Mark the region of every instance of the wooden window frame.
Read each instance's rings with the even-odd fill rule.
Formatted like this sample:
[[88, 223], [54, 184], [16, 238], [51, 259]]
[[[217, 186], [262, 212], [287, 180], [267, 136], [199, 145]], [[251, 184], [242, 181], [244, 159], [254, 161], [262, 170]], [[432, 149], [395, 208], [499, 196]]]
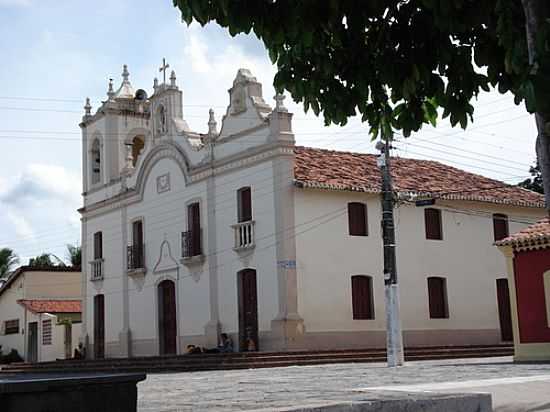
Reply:
[[351, 278], [352, 311], [354, 321], [355, 320], [374, 320], [375, 318], [374, 293], [373, 286], [373, 280], [372, 276], [364, 275], [353, 275]]
[[[509, 231], [508, 216], [504, 214], [498, 213], [492, 214], [493, 220], [493, 233], [495, 242], [503, 239], [509, 236]], [[501, 228], [499, 225], [501, 224], [505, 226]], [[503, 233], [499, 232], [503, 229]]]
[[[202, 254], [201, 229], [201, 203], [198, 199], [187, 204], [187, 229], [190, 234], [190, 243], [188, 251], [190, 255], [189, 257], [201, 255]], [[195, 208], [198, 215], [198, 221], [194, 221], [192, 213]]]
[[[449, 317], [448, 295], [447, 288], [447, 279], [444, 277], [437, 276], [427, 277], [428, 299], [429, 313], [430, 319], [448, 319]], [[441, 295], [437, 296], [434, 296], [436, 291], [433, 291], [435, 281], [441, 282], [440, 289]], [[440, 302], [433, 300], [437, 297]]]
[[[238, 189], [237, 192], [237, 217], [238, 223], [248, 222], [253, 220], [252, 197], [252, 192], [250, 186], [246, 186]], [[246, 210], [247, 205], [245, 204], [247, 203], [244, 197], [243, 193], [248, 193], [248, 210]]]
[[348, 231], [350, 236], [368, 236], [368, 209], [366, 203], [358, 202], [348, 202]]
[[94, 233], [93, 238], [93, 243], [94, 247], [93, 252], [94, 260], [104, 259], [103, 258], [103, 240], [102, 231], [99, 231]]
[[[427, 240], [443, 240], [443, 234], [442, 213], [440, 209], [434, 208], [425, 208], [424, 211], [425, 235]], [[430, 219], [437, 217], [437, 222], [430, 221]], [[437, 229], [434, 227], [437, 226]]]
[[42, 345], [44, 346], [48, 346], [53, 344], [53, 327], [52, 320], [50, 319], [44, 319], [46, 320], [42, 320]]
[[[20, 334], [20, 330], [19, 319], [10, 319], [12, 320], [8, 320], [4, 321], [4, 335]], [[10, 323], [12, 323], [15, 325], [10, 325]]]

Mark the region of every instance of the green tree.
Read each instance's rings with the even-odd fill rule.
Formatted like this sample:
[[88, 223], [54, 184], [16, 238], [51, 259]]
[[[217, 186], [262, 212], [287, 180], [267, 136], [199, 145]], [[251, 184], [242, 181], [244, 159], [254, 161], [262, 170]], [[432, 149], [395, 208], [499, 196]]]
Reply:
[[33, 258], [30, 258], [29, 261], [28, 266], [35, 267], [45, 268], [57, 266], [52, 259], [52, 255], [47, 253], [43, 253], [43, 254], [37, 256]]
[[518, 184], [520, 186], [530, 190], [535, 191], [542, 194], [544, 191], [540, 166], [537, 163], [535, 166], [531, 166], [529, 171], [532, 177], [524, 180]]
[[306, 112], [310, 108], [317, 114], [322, 113], [326, 123], [345, 124], [350, 116], [358, 115], [369, 124], [372, 138], [392, 139], [395, 130], [407, 137], [425, 124], [435, 125], [438, 117], [448, 118], [453, 126], [459, 125], [464, 129], [473, 119], [474, 107], [469, 102], [483, 90], [488, 91], [492, 85], [501, 93], [512, 92], [516, 105], [524, 101], [528, 112], [536, 114], [538, 132], [537, 155], [542, 172], [546, 196], [546, 206], [550, 207], [550, 2], [546, 0], [372, 0], [367, 1], [325, 0], [278, 1], [266, 0], [172, 0], [187, 24], [195, 20], [204, 25], [212, 20], [228, 28], [231, 35], [253, 31], [263, 42], [277, 68], [274, 84], [277, 91], [288, 90], [295, 101], [303, 102]]
[[7, 276], [11, 272], [15, 265], [19, 264], [19, 257], [15, 254], [13, 250], [9, 248], [0, 248], [0, 278]]
[[67, 249], [67, 257], [71, 265], [75, 267], [80, 267], [81, 265], [81, 246], [68, 244], [66, 245]]

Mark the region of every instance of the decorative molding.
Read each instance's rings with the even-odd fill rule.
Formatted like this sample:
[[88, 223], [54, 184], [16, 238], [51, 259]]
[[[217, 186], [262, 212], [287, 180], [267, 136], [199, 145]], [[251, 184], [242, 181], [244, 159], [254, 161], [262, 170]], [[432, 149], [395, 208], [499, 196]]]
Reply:
[[159, 253], [159, 257], [153, 269], [153, 273], [161, 273], [178, 269], [178, 263], [174, 257], [172, 256], [171, 249], [169, 242], [165, 239], [161, 244]]
[[171, 190], [170, 181], [170, 175], [171, 174], [168, 173], [161, 175], [156, 178], [156, 183], [157, 193], [160, 194]]

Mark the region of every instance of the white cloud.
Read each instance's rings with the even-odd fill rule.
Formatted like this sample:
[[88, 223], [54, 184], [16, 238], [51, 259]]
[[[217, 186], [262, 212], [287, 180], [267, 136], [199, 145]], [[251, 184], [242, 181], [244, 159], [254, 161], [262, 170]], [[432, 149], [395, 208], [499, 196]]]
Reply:
[[36, 206], [36, 202], [41, 203], [47, 200], [60, 200], [77, 204], [80, 200], [80, 180], [77, 176], [60, 166], [43, 164], [32, 164], [27, 166], [26, 170], [19, 176], [14, 179], [12, 184], [5, 189], [0, 195], [0, 202], [10, 205], [16, 205], [23, 208]]
[[30, 239], [34, 238], [34, 232], [30, 224], [25, 217], [21, 215], [11, 208], [8, 208], [7, 212], [7, 216], [9, 220], [13, 224], [15, 231], [16, 236], [21, 238]]

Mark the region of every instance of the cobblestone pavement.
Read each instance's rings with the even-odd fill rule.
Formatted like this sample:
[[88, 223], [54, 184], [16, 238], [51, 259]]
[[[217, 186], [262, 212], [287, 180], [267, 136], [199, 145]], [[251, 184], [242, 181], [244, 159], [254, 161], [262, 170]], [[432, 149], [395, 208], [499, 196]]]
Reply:
[[[402, 368], [390, 369], [381, 363], [343, 364], [244, 370], [161, 374], [150, 374], [144, 382], [138, 384], [138, 412], [211, 411], [248, 411], [265, 408], [274, 409], [328, 401], [355, 399], [369, 392], [364, 388], [427, 384], [422, 390], [430, 390], [429, 385], [444, 382], [465, 382], [455, 390], [447, 387], [446, 392], [491, 391], [494, 398], [510, 392], [497, 383], [506, 378], [533, 377], [526, 380], [534, 379], [538, 396], [547, 394], [543, 388], [548, 388], [547, 398], [538, 402], [550, 406], [550, 364], [514, 364], [511, 357], [462, 360], [409, 362]], [[524, 410], [529, 409], [507, 409], [499, 399], [494, 399], [493, 403], [498, 405], [501, 411]], [[488, 385], [469, 383], [480, 380], [490, 380]], [[529, 382], [523, 382], [523, 391], [528, 390]], [[522, 385], [516, 384], [518, 390]], [[494, 390], [488, 390], [490, 385]]]

